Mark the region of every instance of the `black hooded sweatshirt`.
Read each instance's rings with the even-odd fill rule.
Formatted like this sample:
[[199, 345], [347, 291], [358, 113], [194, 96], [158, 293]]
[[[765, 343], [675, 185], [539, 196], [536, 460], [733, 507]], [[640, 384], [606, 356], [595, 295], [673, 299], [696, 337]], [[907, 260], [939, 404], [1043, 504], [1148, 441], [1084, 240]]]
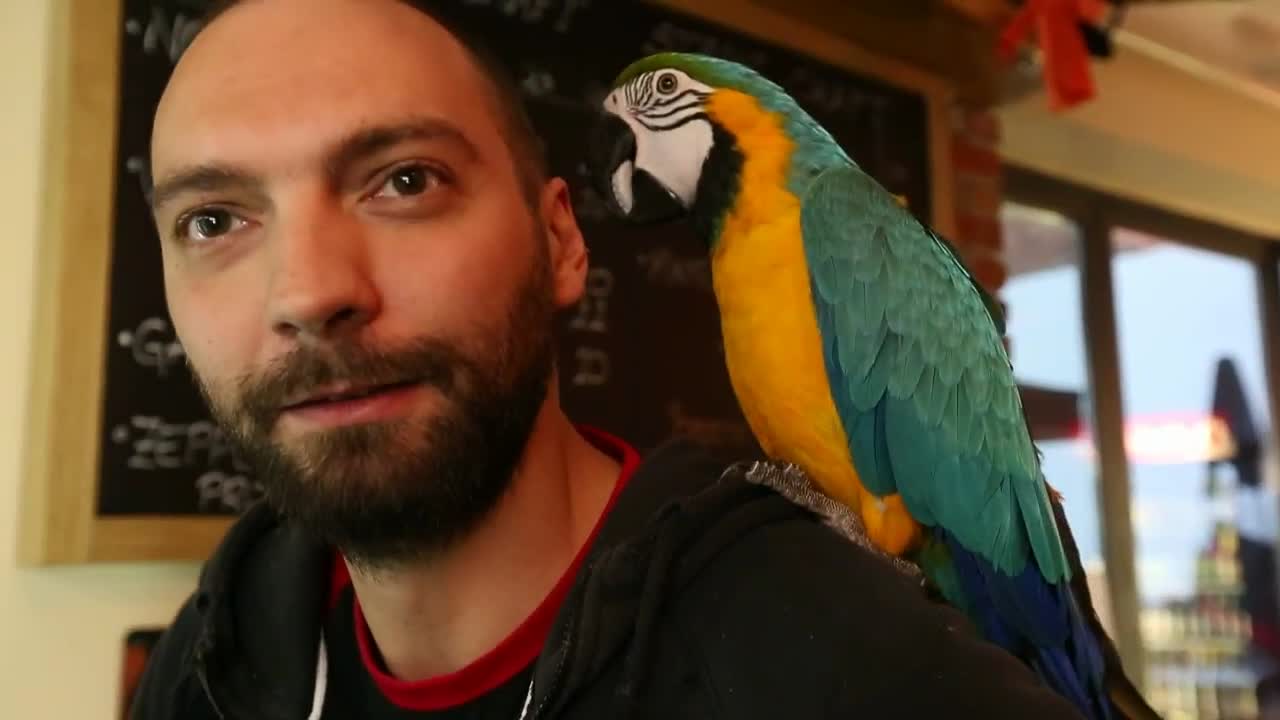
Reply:
[[[919, 585], [880, 556], [853, 543], [789, 500], [726, 469], [692, 444], [667, 444], [644, 459], [604, 520], [532, 670], [532, 691], [523, 714], [528, 720], [599, 719], [963, 718], [1065, 720], [1080, 716], [1012, 656], [981, 639], [964, 616], [930, 599]], [[134, 700], [132, 720], [308, 720], [315, 705], [319, 637], [325, 620], [332, 553], [283, 523], [261, 504], [239, 519], [204, 567], [197, 588], [155, 648]], [[521, 702], [516, 702], [509, 719], [521, 718]]]

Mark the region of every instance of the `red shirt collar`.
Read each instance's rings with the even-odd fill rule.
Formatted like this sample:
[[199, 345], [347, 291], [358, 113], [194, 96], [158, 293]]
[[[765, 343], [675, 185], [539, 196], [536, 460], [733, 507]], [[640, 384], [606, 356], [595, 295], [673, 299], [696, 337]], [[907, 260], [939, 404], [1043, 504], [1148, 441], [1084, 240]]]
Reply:
[[[540, 653], [557, 615], [604, 521], [621, 491], [640, 463], [640, 457], [636, 450], [619, 438], [594, 428], [581, 426], [579, 430], [597, 447], [617, 459], [622, 465], [620, 475], [602, 513], [585, 542], [556, 584], [533, 612], [500, 643], [484, 655], [455, 672], [414, 682], [400, 680], [386, 673], [374, 657], [371, 638], [360, 609], [358, 598], [353, 598], [357, 641], [363, 664], [388, 701], [405, 709], [419, 711], [432, 711], [456, 706], [482, 696], [502, 685], [525, 669]], [[340, 594], [351, 583], [348, 570], [340, 555], [335, 552], [331, 583], [330, 608], [335, 605]]]

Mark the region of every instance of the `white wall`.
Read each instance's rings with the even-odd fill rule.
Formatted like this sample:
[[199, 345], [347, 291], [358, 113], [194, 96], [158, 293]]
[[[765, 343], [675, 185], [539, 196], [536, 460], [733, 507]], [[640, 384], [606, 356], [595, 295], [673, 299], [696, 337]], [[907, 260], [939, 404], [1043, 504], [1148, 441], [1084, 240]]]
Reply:
[[18, 570], [15, 563], [17, 504], [24, 422], [34, 254], [39, 239], [37, 204], [41, 177], [42, 115], [47, 64], [49, 0], [0, 0], [0, 329], [4, 336], [0, 362], [0, 718], [19, 720], [114, 720], [117, 715], [123, 640], [127, 627], [167, 622], [193, 583], [197, 569], [191, 565], [83, 567], [48, 570]]

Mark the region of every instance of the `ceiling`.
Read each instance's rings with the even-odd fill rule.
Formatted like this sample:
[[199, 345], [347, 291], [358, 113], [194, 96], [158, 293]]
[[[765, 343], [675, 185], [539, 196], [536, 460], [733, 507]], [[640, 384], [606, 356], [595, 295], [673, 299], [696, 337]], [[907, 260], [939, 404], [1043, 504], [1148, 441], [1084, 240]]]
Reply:
[[1011, 74], [1019, 81], [996, 110], [1002, 125], [1001, 153], [1007, 162], [1128, 199], [1280, 240], [1280, 92], [1280, 0], [1149, 0], [1129, 3], [1121, 27], [1115, 34], [1115, 56], [1093, 62], [1096, 97], [1063, 113], [1050, 110], [1036, 68]]
[[1255, 86], [1253, 89], [1275, 94], [1276, 100], [1280, 102], [1280, 0], [1184, 0], [1180, 2], [1142, 2], [1131, 4], [1124, 14], [1123, 29], [1206, 65], [1233, 80]]
[[730, 16], [768, 11], [849, 41], [897, 67], [903, 63], [945, 83], [967, 104], [993, 105], [1002, 127], [1000, 153], [1007, 162], [1128, 199], [1280, 240], [1280, 39], [1280, 0], [1128, 0], [1114, 40], [1115, 52], [1111, 58], [1095, 58], [1092, 64], [1097, 93], [1091, 100], [1065, 111], [1051, 110], [1032, 42], [1023, 61], [1010, 68], [995, 61], [996, 36], [1023, 0], [662, 0], [676, 5], [721, 5]]

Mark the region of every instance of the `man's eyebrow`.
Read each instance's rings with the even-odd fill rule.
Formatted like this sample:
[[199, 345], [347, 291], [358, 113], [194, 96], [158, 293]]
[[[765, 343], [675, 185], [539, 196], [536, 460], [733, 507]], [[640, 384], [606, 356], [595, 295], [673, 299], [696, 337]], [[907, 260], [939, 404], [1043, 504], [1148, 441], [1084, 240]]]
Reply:
[[153, 212], [159, 209], [179, 195], [190, 192], [210, 192], [234, 190], [247, 191], [257, 195], [265, 195], [261, 180], [249, 172], [232, 166], [213, 164], [202, 164], [182, 168], [163, 177], [151, 190], [149, 199]]
[[[336, 184], [357, 161], [407, 141], [442, 139], [454, 144], [462, 150], [469, 160], [479, 156], [477, 148], [456, 125], [437, 117], [421, 116], [390, 124], [369, 126], [355, 131], [340, 141], [326, 156], [324, 164], [327, 175]], [[151, 189], [150, 200], [153, 213], [179, 195], [190, 192], [222, 192], [234, 190], [266, 196], [262, 180], [246, 170], [232, 166], [217, 164], [199, 164], [180, 169], [166, 176]]]
[[395, 123], [362, 128], [341, 141], [328, 156], [325, 163], [329, 177], [335, 181], [343, 177], [352, 165], [365, 158], [404, 142], [440, 139], [452, 143], [461, 149], [469, 160], [479, 156], [477, 148], [459, 127], [441, 118], [426, 116], [419, 116]]

